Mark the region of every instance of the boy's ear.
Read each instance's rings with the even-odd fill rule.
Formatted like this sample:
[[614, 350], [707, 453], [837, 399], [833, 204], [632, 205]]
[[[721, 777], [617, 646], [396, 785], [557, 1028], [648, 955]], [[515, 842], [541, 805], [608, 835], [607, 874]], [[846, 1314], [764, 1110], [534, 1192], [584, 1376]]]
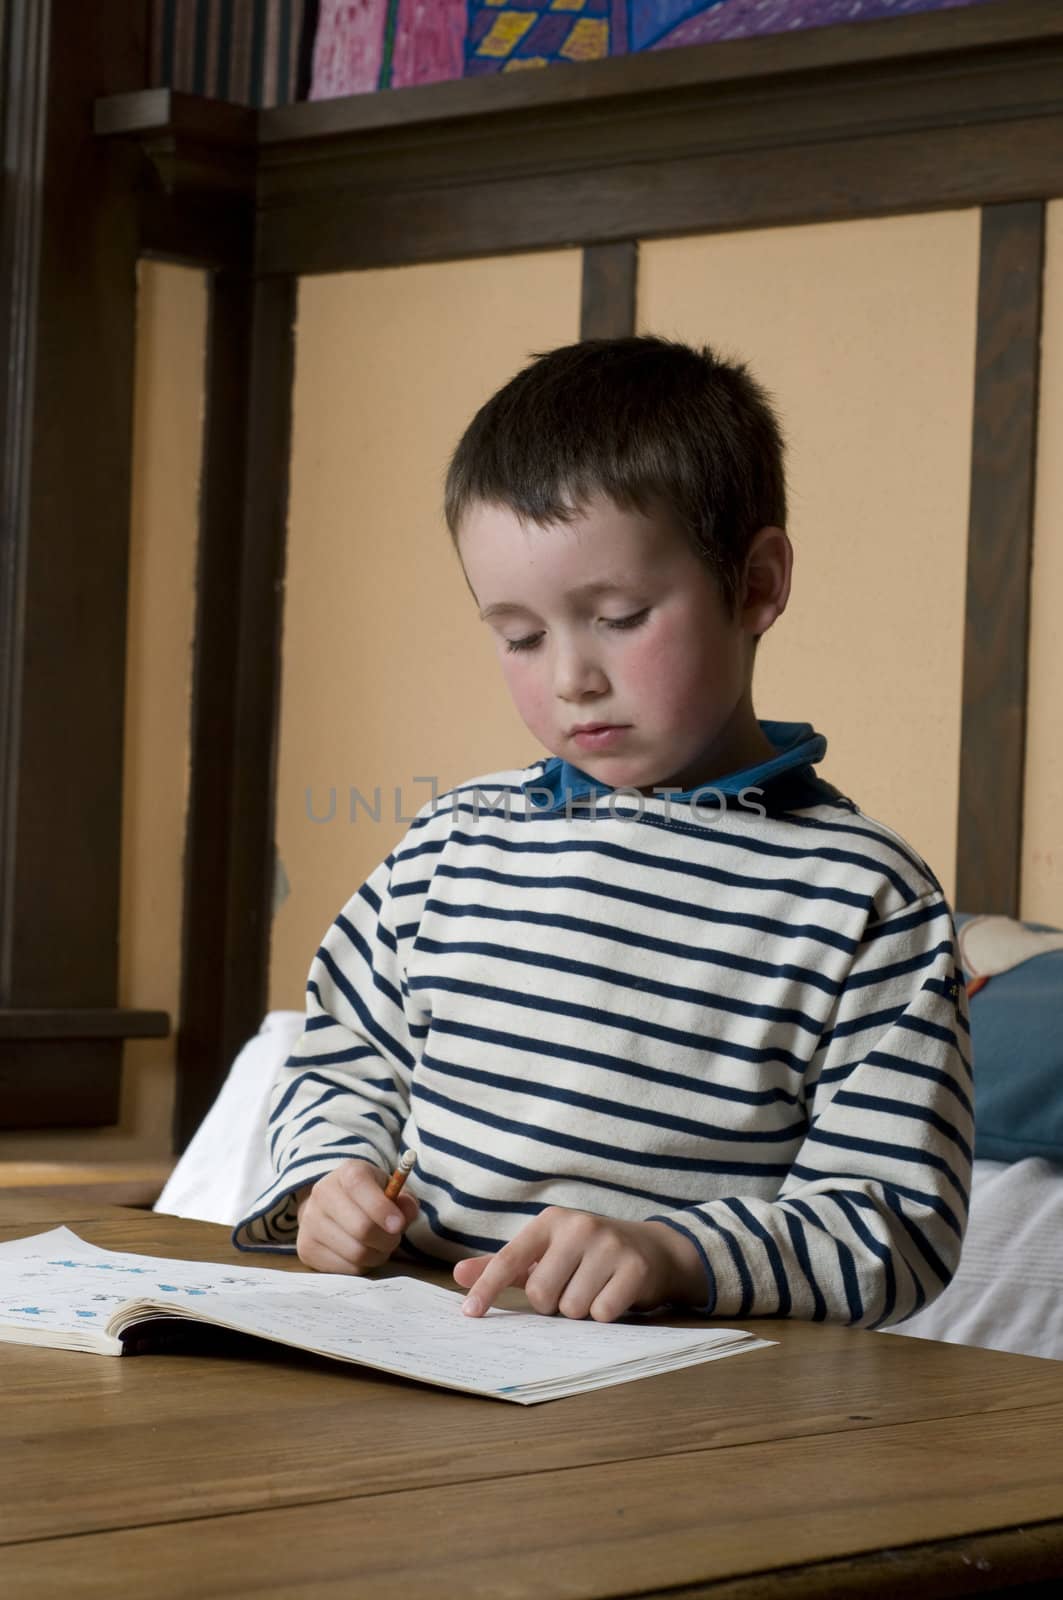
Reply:
[[768, 630], [785, 609], [790, 593], [793, 559], [792, 545], [784, 529], [770, 524], [759, 529], [751, 541], [745, 564], [743, 587], [740, 602], [740, 620], [749, 633], [757, 638]]

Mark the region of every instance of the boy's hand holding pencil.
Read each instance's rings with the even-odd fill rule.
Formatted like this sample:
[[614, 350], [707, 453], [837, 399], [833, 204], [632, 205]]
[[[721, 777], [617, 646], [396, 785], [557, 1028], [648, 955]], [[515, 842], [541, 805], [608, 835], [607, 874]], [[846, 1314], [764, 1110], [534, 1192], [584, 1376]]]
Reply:
[[365, 1159], [349, 1159], [314, 1184], [298, 1206], [297, 1255], [307, 1265], [321, 1272], [363, 1274], [381, 1265], [392, 1255], [404, 1231], [418, 1213], [417, 1199], [400, 1191], [413, 1164], [413, 1152], [407, 1152], [390, 1178]]

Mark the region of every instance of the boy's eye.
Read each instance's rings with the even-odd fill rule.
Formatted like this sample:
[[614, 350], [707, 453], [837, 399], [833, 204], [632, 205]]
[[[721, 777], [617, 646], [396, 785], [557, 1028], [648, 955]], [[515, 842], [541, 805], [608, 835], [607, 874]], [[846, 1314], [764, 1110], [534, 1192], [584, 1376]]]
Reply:
[[[632, 629], [640, 625], [648, 616], [651, 608], [648, 607], [624, 617], [599, 619], [608, 628], [621, 630]], [[507, 652], [517, 652], [534, 650], [543, 638], [542, 630], [516, 639], [505, 639]]]
[[543, 637], [541, 632], [514, 639], [505, 640], [507, 651], [517, 652], [534, 649]]
[[649, 613], [648, 607], [622, 618], [602, 618], [608, 627], [616, 629], [628, 629], [636, 627], [646, 619]]

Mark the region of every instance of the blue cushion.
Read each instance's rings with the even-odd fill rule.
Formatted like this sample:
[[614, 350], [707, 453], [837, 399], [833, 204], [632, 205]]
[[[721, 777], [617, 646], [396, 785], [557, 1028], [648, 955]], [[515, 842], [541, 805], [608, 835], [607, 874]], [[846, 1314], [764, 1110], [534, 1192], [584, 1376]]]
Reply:
[[[976, 1130], [975, 1156], [1010, 1163], [1033, 1155], [1063, 1163], [1063, 949], [1035, 956], [1004, 973], [994, 974], [970, 1000], [975, 1086]], [[1029, 923], [1025, 926], [1045, 932], [1045, 925]], [[957, 924], [967, 919], [957, 915]]]

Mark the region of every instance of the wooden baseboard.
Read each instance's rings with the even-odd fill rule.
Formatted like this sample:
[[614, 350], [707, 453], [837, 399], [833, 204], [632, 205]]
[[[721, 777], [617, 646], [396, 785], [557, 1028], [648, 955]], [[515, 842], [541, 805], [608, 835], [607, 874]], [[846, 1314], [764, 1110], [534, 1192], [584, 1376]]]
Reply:
[[0, 1190], [11, 1188], [42, 1188], [61, 1187], [66, 1191], [81, 1191], [85, 1197], [109, 1203], [142, 1206], [154, 1204], [175, 1164], [173, 1157], [155, 1160], [98, 1162], [32, 1161], [0, 1160]]

